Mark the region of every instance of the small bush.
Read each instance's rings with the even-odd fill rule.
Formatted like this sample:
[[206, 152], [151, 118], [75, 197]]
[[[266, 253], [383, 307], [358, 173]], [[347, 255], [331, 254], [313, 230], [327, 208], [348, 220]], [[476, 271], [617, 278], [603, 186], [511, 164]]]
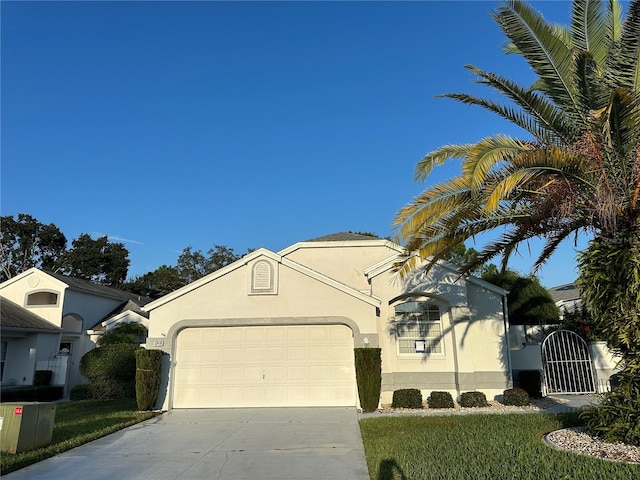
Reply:
[[454, 404], [452, 396], [449, 392], [441, 391], [433, 391], [427, 399], [428, 403], [428, 408], [454, 408]]
[[377, 409], [379, 402], [381, 387], [381, 348], [354, 348], [355, 361], [356, 379], [359, 397], [361, 406], [364, 412], [372, 412]]
[[101, 381], [93, 382], [89, 385], [90, 389], [91, 399], [98, 400], [112, 400], [122, 398], [133, 398], [131, 384], [127, 385], [114, 380], [99, 380]]
[[603, 395], [601, 402], [596, 406], [586, 408], [581, 414], [581, 418], [585, 421], [585, 429], [593, 435], [599, 436], [608, 442], [621, 442], [640, 447], [640, 376], [623, 371], [619, 373], [619, 385], [610, 392]]
[[50, 370], [36, 370], [34, 375], [33, 386], [49, 386], [51, 381], [53, 372]]
[[539, 370], [520, 370], [519, 373], [519, 386], [527, 392], [531, 398], [542, 398], [541, 385], [541, 375]]
[[420, 390], [416, 389], [400, 389], [393, 392], [392, 408], [398, 408], [423, 409], [423, 399]]
[[489, 405], [483, 392], [474, 391], [472, 392], [465, 392], [460, 395], [460, 405], [465, 408], [478, 407], [485, 407]]
[[143, 411], [153, 409], [157, 400], [158, 396], [161, 379], [162, 357], [162, 350], [149, 350], [143, 349], [135, 352], [136, 362], [136, 397], [138, 408]]
[[91, 394], [90, 384], [80, 384], [75, 386], [71, 389], [70, 396], [70, 400], [74, 401], [79, 400], [87, 400], [92, 399]]
[[134, 352], [142, 348], [135, 344], [112, 344], [96, 348], [86, 353], [81, 359], [79, 367], [80, 373], [91, 381], [96, 382], [103, 380], [113, 380], [126, 383], [135, 381], [135, 374], [136, 364]]
[[503, 401], [504, 405], [519, 406], [525, 406], [530, 404], [530, 398], [528, 393], [524, 389], [518, 388], [512, 388], [504, 391], [503, 396]]

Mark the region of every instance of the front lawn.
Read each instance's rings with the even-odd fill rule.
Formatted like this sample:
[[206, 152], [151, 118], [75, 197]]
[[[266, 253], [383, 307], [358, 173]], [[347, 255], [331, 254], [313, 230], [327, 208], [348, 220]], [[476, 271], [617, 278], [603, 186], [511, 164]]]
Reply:
[[2, 453], [0, 460], [0, 474], [5, 474], [53, 456], [57, 454], [104, 436], [157, 415], [155, 412], [138, 412], [135, 399], [122, 399], [118, 400], [91, 400], [75, 401], [57, 404], [52, 443], [47, 447], [17, 454]]
[[541, 438], [543, 434], [558, 429], [578, 425], [579, 420], [576, 414], [555, 415], [534, 413], [530, 414], [381, 417], [361, 419], [360, 424], [370, 477], [374, 480], [489, 479], [494, 480], [531, 479], [540, 480], [577, 479], [582, 480], [589, 479], [626, 480], [640, 477], [640, 466], [613, 462], [553, 449], [542, 443]]

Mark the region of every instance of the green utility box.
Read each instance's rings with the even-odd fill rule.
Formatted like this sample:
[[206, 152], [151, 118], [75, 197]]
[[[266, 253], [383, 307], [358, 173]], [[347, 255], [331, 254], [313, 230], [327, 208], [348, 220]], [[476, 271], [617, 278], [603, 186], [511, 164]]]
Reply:
[[19, 453], [50, 445], [52, 439], [56, 408], [56, 403], [50, 402], [18, 402], [14, 403], [0, 403], [0, 450], [9, 453]]

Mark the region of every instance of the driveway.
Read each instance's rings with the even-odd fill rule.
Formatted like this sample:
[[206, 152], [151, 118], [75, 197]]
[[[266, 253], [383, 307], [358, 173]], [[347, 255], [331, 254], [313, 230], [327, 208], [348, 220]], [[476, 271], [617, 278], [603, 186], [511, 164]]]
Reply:
[[314, 479], [369, 480], [355, 407], [317, 408], [266, 408], [174, 410], [10, 474], [2, 476], [8, 480], [36, 480], [40, 479], [73, 480], [78, 478], [109, 479], [199, 480], [204, 479], [234, 480], [261, 479]]

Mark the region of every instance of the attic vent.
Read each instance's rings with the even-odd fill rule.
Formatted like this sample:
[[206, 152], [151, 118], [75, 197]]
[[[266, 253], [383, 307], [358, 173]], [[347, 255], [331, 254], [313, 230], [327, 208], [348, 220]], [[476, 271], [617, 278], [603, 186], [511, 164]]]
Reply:
[[273, 269], [270, 263], [263, 260], [264, 261], [259, 261], [254, 264], [252, 272], [252, 284], [251, 289], [252, 293], [266, 293], [273, 292]]

